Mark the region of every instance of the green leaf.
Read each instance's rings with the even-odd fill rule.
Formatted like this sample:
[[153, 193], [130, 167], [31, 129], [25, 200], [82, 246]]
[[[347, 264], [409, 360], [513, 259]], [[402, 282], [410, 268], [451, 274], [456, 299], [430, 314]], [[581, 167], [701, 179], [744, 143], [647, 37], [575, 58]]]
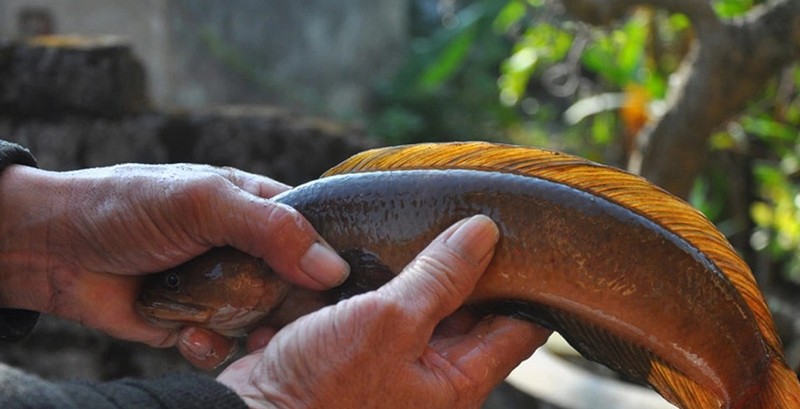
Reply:
[[757, 180], [763, 185], [770, 187], [776, 187], [781, 186], [784, 182], [784, 175], [778, 168], [767, 164], [757, 164], [754, 168], [753, 173]]
[[767, 227], [772, 225], [773, 221], [773, 211], [771, 206], [764, 202], [756, 202], [752, 204], [750, 210], [750, 214], [753, 221], [758, 225], [763, 227]]
[[418, 85], [422, 90], [429, 91], [437, 87], [452, 77], [452, 76], [461, 65], [473, 44], [476, 34], [476, 30], [474, 26], [470, 26], [458, 33], [455, 37], [440, 54], [438, 58], [428, 65], [424, 70], [420, 76]]
[[800, 131], [792, 126], [779, 122], [767, 117], [756, 118], [756, 117], [747, 116], [742, 118], [741, 124], [746, 131], [756, 135], [765, 140], [779, 142], [779, 141], [788, 142], [793, 142], [797, 140]]
[[514, 46], [514, 51], [511, 56], [504, 61], [501, 66], [501, 75], [497, 82], [500, 89], [500, 101], [508, 107], [516, 104], [524, 98], [530, 78], [535, 74], [538, 67], [551, 64], [564, 58], [570, 47], [573, 39], [572, 35], [563, 30], [546, 23], [540, 23], [528, 28]]
[[492, 33], [492, 22], [496, 20], [498, 14], [507, 4], [509, 0], [486, 0], [473, 3], [457, 13], [458, 26], [451, 28], [444, 28], [419, 45], [422, 49], [420, 53], [428, 56], [424, 64], [416, 71], [419, 72], [414, 88], [423, 93], [431, 92], [443, 85], [455, 75], [463, 65], [478, 39], [484, 39]]
[[674, 31], [680, 31], [688, 29], [691, 27], [691, 22], [686, 15], [682, 14], [671, 14], [669, 17], [669, 22], [670, 28]]
[[754, 5], [753, 0], [719, 0], [714, 3], [714, 8], [721, 18], [728, 18], [738, 16], [743, 14], [750, 10]]
[[731, 149], [736, 147], [736, 141], [733, 137], [729, 132], [717, 132], [710, 137], [709, 141], [709, 145], [711, 150], [718, 151], [722, 151]]
[[625, 34], [619, 40], [620, 47], [617, 59], [617, 65], [619, 69], [627, 78], [627, 82], [638, 80], [638, 76], [644, 58], [645, 46], [649, 28], [646, 20], [641, 17], [634, 17], [629, 20], [620, 34]]
[[591, 128], [591, 135], [593, 142], [605, 145], [613, 141], [616, 135], [616, 116], [608, 112], [606, 112], [595, 116]]
[[526, 15], [526, 6], [524, 2], [520, 0], [512, 0], [501, 10], [494, 22], [493, 25], [496, 30], [500, 32], [506, 32], [521, 21]]

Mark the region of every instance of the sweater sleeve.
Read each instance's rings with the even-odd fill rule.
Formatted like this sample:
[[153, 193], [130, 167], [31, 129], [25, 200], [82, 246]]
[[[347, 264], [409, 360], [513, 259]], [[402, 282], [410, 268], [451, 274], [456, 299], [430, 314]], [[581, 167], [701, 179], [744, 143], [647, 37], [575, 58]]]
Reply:
[[[0, 341], [17, 341], [32, 331], [39, 317], [39, 313], [32, 311], [16, 309], [0, 309]], [[10, 165], [15, 164], [20, 164], [30, 166], [37, 166], [36, 160], [28, 150], [16, 144], [0, 140], [0, 172]]]
[[5, 141], [0, 140], [0, 172], [9, 165], [14, 164], [20, 164], [30, 166], [37, 166], [36, 160], [28, 150], [19, 145]]
[[151, 379], [135, 379], [127, 378], [103, 383], [91, 382], [50, 382], [0, 363], [0, 407], [10, 409], [143, 409], [152, 408], [175, 409], [247, 409], [243, 401], [232, 391], [209, 376], [198, 374], [180, 374]]

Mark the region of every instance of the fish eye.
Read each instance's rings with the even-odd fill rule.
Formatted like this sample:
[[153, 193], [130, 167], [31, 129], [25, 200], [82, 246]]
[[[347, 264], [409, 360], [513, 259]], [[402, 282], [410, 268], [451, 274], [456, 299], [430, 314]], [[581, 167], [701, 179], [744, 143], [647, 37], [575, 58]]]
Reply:
[[169, 289], [175, 291], [179, 290], [182, 282], [181, 278], [179, 274], [175, 272], [169, 272], [164, 278], [164, 285]]

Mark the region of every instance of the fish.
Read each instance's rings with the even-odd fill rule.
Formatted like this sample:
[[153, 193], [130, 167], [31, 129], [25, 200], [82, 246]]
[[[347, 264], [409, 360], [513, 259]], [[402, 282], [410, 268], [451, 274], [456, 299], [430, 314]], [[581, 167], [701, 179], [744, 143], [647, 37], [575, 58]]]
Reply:
[[406, 145], [373, 149], [356, 154], [316, 179], [272, 198], [298, 210], [351, 266], [350, 278], [337, 288], [316, 292], [287, 285], [261, 261], [231, 248], [219, 248], [173, 269], [154, 275], [144, 286], [136, 308], [149, 321], [166, 326], [196, 325], [231, 335], [259, 325], [280, 326], [340, 300], [375, 289], [391, 280], [430, 242], [449, 225], [474, 214], [485, 214], [497, 224], [501, 235], [492, 260], [466, 303], [477, 311], [519, 317], [558, 332], [584, 356], [651, 387], [679, 408], [751, 409], [800, 408], [800, 382], [787, 363], [769, 309], [748, 266], [710, 220], [691, 205], [638, 176], [565, 153], [529, 147], [483, 142], [455, 142]]

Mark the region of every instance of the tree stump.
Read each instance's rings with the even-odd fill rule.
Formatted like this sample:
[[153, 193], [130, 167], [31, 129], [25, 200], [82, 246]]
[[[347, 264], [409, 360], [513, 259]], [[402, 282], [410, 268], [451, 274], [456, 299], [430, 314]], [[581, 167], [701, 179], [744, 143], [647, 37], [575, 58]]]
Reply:
[[133, 55], [129, 46], [117, 37], [42, 36], [16, 43], [0, 46], [0, 111], [7, 115], [30, 116], [53, 116], [67, 114], [106, 117], [116, 117], [142, 111], [148, 107], [148, 101], [145, 82], [145, 73], [141, 64]]

